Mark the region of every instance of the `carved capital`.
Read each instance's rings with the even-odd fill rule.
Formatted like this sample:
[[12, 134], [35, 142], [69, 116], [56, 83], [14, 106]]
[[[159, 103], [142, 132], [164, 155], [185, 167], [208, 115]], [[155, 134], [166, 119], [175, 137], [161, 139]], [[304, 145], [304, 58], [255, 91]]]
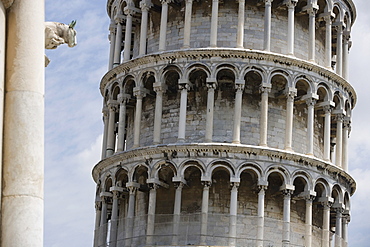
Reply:
[[259, 89], [260, 93], [265, 94], [267, 94], [271, 92], [271, 87], [260, 86]]
[[282, 191], [281, 189], [282, 195], [283, 193], [284, 198], [290, 198], [293, 193], [293, 190], [287, 189], [283, 189]]
[[172, 2], [174, 0], [160, 0], [160, 1], [162, 5], [166, 5]]
[[284, 3], [287, 7], [289, 9], [295, 8], [297, 4], [298, 0], [285, 0]]
[[131, 95], [127, 94], [120, 93], [119, 95], [118, 93], [117, 101], [121, 104], [126, 104], [131, 97]]
[[205, 188], [209, 188], [211, 185], [211, 181], [203, 181], [201, 182], [204, 187]]
[[12, 3], [13, 5], [14, 0], [0, 0], [3, 2], [4, 6], [6, 9], [10, 7], [11, 7]]
[[158, 93], [162, 93], [167, 90], [167, 85], [160, 82], [155, 82], [153, 85], [153, 89], [158, 95]]
[[307, 106], [312, 106], [313, 107], [316, 103], [316, 99], [312, 98], [308, 98], [306, 101]]
[[131, 7], [128, 6], [124, 8], [124, 14], [128, 16], [132, 16], [131, 17], [136, 13], [135, 9], [134, 9]]
[[242, 92], [244, 89], [244, 84], [235, 84], [235, 88], [237, 93], [242, 93]]
[[145, 90], [145, 88], [140, 87], [136, 87], [133, 89], [133, 93], [134, 95], [137, 99], [141, 99], [146, 96], [147, 90]]
[[335, 121], [338, 122], [343, 122], [344, 118], [344, 115], [340, 113], [341, 114], [336, 114], [335, 117]]
[[185, 90], [190, 91], [190, 87], [189, 83], [182, 83], [178, 85], [179, 90]]
[[286, 95], [288, 100], [293, 101], [294, 99], [295, 96], [296, 98], [297, 94], [297, 90], [295, 89], [290, 89], [285, 93]]
[[332, 111], [332, 107], [329, 105], [327, 105], [323, 107], [323, 110], [325, 114], [327, 113], [331, 113]]
[[108, 102], [108, 106], [109, 112], [116, 112], [117, 110], [117, 104], [114, 102]]
[[174, 187], [179, 190], [182, 190], [184, 186], [184, 183], [180, 182], [174, 182]]
[[230, 183], [230, 184], [232, 188], [232, 190], [237, 190], [240, 184], [239, 182], [234, 182]]
[[101, 211], [102, 202], [100, 201], [96, 201], [95, 203], [95, 207], [96, 211]]
[[148, 11], [153, 5], [151, 1], [149, 0], [142, 0], [140, 3], [140, 7], [142, 11]]
[[266, 191], [268, 187], [267, 185], [258, 185], [257, 187], [259, 192], [261, 193], [262, 192]]

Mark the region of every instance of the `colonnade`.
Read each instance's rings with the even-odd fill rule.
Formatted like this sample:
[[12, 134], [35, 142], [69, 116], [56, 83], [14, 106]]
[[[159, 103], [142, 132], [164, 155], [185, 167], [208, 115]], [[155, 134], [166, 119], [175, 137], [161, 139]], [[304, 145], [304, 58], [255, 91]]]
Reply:
[[[119, 239], [119, 241], [124, 241], [126, 246], [131, 246], [134, 235], [135, 204], [137, 192], [140, 188], [139, 183], [129, 182], [125, 188], [114, 186], [110, 187], [110, 192], [100, 192], [101, 201], [97, 201], [96, 208], [95, 241], [93, 246], [105, 246], [105, 243], [109, 241], [109, 246], [115, 247], [117, 242], [118, 212], [118, 200], [122, 200], [122, 191], [129, 191], [128, 208], [127, 212], [119, 212], [125, 215], [126, 219], [125, 232], [125, 239]], [[321, 246], [326, 247], [331, 246], [330, 223], [330, 210], [335, 211], [335, 231], [334, 246], [339, 247], [346, 247], [348, 241], [347, 230], [349, 219], [349, 214], [345, 212], [343, 203], [333, 203], [334, 199], [329, 196], [323, 196], [316, 200], [322, 207], [323, 212], [322, 223], [322, 241]], [[291, 206], [292, 196], [295, 189], [293, 185], [284, 184], [280, 189], [283, 200], [283, 209], [282, 220], [283, 224], [282, 235], [282, 246], [290, 246], [291, 240]], [[155, 231], [156, 200], [159, 186], [169, 186], [161, 182], [155, 182], [151, 179], [148, 179], [150, 188], [148, 206], [146, 226], [146, 245], [153, 245]], [[256, 246], [261, 247], [269, 239], [265, 235], [265, 192], [268, 188], [267, 184], [263, 182], [258, 185], [258, 201]], [[173, 210], [172, 232], [167, 233], [172, 236], [171, 244], [175, 245], [179, 244], [179, 230], [181, 206], [182, 190], [186, 182], [184, 179], [173, 178], [175, 186], [175, 198]], [[236, 233], [237, 222], [238, 196], [238, 189], [240, 182], [230, 182], [231, 188], [230, 192], [229, 225], [229, 246], [236, 246], [238, 237]], [[209, 208], [209, 191], [212, 184], [211, 181], [202, 181], [203, 189], [202, 196], [200, 224], [200, 245], [207, 245]], [[316, 196], [316, 191], [305, 191], [300, 199], [305, 200], [305, 246], [309, 247], [312, 246], [313, 228], [312, 222], [313, 212], [313, 202]], [[110, 218], [109, 239], [107, 239], [108, 233], [108, 204], [110, 200], [111, 206]], [[127, 192], [125, 196], [127, 198]]]
[[[336, 55], [335, 66], [337, 74], [348, 80], [348, 56], [350, 45], [350, 33], [347, 22], [345, 24], [341, 17], [336, 17], [332, 10], [328, 10], [328, 6], [325, 6], [325, 12], [317, 15], [320, 6], [314, 3], [310, 3], [301, 9], [301, 13], [307, 14], [309, 26], [309, 34], [307, 50], [307, 60], [313, 62], [317, 62], [315, 57], [316, 49], [316, 43], [315, 28], [317, 19], [325, 21], [325, 61], [322, 65], [329, 69], [332, 68], [333, 57], [332, 50], [333, 45], [332, 34], [333, 27], [335, 27], [337, 39], [335, 51]], [[121, 10], [111, 17], [110, 34], [111, 49], [109, 63], [109, 69], [119, 65], [121, 61], [121, 49], [122, 43], [124, 43], [123, 56], [123, 62], [129, 61], [134, 54], [131, 48], [132, 41], [133, 23], [132, 21], [135, 15], [141, 15], [139, 46], [138, 57], [146, 55], [148, 28], [148, 13], [153, 5], [150, 0], [142, 0], [139, 7], [135, 7], [133, 2], [129, 2], [122, 12]], [[283, 3], [287, 10], [288, 21], [287, 26], [286, 55], [294, 56], [295, 52], [295, 11], [298, 0], [288, 0]], [[271, 32], [272, 4], [273, 0], [264, 0], [263, 3], [265, 8], [264, 15], [264, 28], [263, 51], [271, 52]], [[168, 29], [168, 5], [173, 0], [161, 0], [162, 4], [158, 46], [158, 51], [166, 51], [166, 37]], [[193, 0], [185, 0], [185, 11], [182, 49], [186, 49], [190, 48], [192, 13]], [[217, 47], [217, 39], [219, 8], [219, 0], [213, 0], [211, 9], [210, 32], [210, 36], [209, 47]], [[238, 17], [236, 43], [236, 48], [251, 48], [249, 47], [244, 47], [245, 4], [245, 0], [240, 0], [238, 8]], [[122, 38], [123, 26], [125, 21], [125, 36]], [[334, 17], [336, 18], [333, 24]]]
[[[348, 138], [350, 127], [350, 119], [344, 110], [337, 107], [333, 110], [333, 102], [326, 101], [315, 104], [320, 97], [314, 93], [308, 93], [299, 99], [307, 104], [307, 121], [306, 154], [313, 156], [315, 120], [315, 106], [319, 109], [323, 109], [324, 113], [324, 142], [323, 159], [327, 161], [335, 161], [331, 157], [331, 124], [333, 115], [336, 125], [335, 164], [348, 172]], [[133, 96], [123, 93], [119, 94], [117, 100], [110, 99], [103, 110], [104, 116], [103, 158], [111, 156], [116, 152], [120, 152], [124, 150], [125, 142], [126, 110], [128, 99], [136, 97], [136, 103], [134, 117], [133, 142], [132, 148], [136, 148], [140, 146], [141, 123], [143, 112], [142, 102], [149, 90], [142, 87], [135, 87], [133, 91]], [[262, 83], [260, 87], [261, 100], [260, 103], [260, 130], [259, 145], [264, 147], [268, 146], [268, 115], [269, 93], [271, 90], [271, 83]], [[295, 98], [297, 94], [296, 88], [288, 88], [285, 93], [286, 99], [285, 140], [284, 148], [288, 151], [293, 151], [293, 126]], [[178, 134], [177, 138], [179, 143], [186, 142], [186, 124], [188, 93], [191, 88], [191, 83], [186, 79], [179, 79], [180, 103], [179, 111]], [[234, 106], [232, 143], [237, 144], [241, 144], [240, 138], [241, 134], [241, 126], [242, 104], [245, 80], [235, 80], [235, 102]], [[214, 94], [217, 87], [217, 82], [216, 78], [206, 78], [207, 96], [207, 104], [205, 134], [204, 138], [205, 142], [212, 142], [213, 132], [214, 101]], [[153, 144], [160, 144], [163, 103], [163, 95], [167, 87], [164, 83], [156, 82], [153, 87], [156, 94], [154, 118]], [[118, 132], [116, 129], [116, 120], [115, 116], [119, 111], [118, 128]]]

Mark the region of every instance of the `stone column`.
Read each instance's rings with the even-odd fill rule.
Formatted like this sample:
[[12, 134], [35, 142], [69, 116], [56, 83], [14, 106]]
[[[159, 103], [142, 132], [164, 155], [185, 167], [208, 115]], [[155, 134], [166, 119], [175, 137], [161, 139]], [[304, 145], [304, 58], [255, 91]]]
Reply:
[[267, 145], [267, 141], [268, 121], [268, 97], [269, 93], [271, 90], [271, 85], [268, 86], [270, 87], [265, 86], [261, 86], [260, 88], [261, 96], [261, 108], [260, 127], [260, 144], [258, 145], [266, 147]]
[[232, 185], [230, 201], [230, 208], [229, 237], [229, 246], [236, 246], [237, 228], [237, 218], [238, 198], [238, 191], [239, 183], [235, 182], [231, 184]]
[[217, 35], [218, 17], [218, 4], [219, 4], [218, 0], [212, 0], [212, 11], [211, 22], [210, 39], [210, 47], [217, 47]]
[[311, 247], [312, 245], [312, 204], [315, 197], [312, 195], [308, 195], [306, 198], [306, 204], [305, 223], [305, 247]]
[[341, 22], [337, 23], [335, 23], [335, 24], [337, 31], [337, 38], [336, 57], [336, 73], [341, 76], [342, 76], [342, 70], [343, 52], [342, 54], [343, 48], [343, 23]]
[[294, 102], [294, 98], [296, 95], [296, 89], [289, 89], [287, 93], [286, 94], [287, 98], [286, 115], [286, 123], [285, 142], [285, 150], [293, 151], [292, 150], [292, 140], [293, 122], [293, 118]]
[[184, 184], [181, 182], [177, 182], [179, 183], [175, 183], [176, 189], [175, 195], [174, 212], [174, 216], [173, 223], [174, 221], [173, 232], [172, 245], [178, 245], [179, 229], [181, 213], [181, 203], [182, 191]]
[[115, 120], [115, 116], [117, 109], [117, 107], [116, 102], [115, 102], [111, 100], [109, 102], [108, 100], [109, 116], [108, 129], [107, 142], [106, 157], [108, 157], [114, 154], [115, 150], [115, 143], [116, 139], [115, 132], [115, 125], [116, 121]]
[[166, 36], [167, 30], [168, 12], [168, 4], [173, 1], [171, 0], [161, 0], [162, 7], [161, 14], [160, 32], [159, 43], [159, 51], [165, 51], [166, 49]]
[[308, 49], [309, 55], [308, 60], [312, 62], [315, 62], [315, 21], [316, 13], [318, 9], [315, 7], [319, 7], [318, 6], [312, 7], [314, 6], [310, 6], [307, 10], [307, 12], [309, 16], [309, 45]]
[[350, 36], [350, 32], [348, 31], [344, 31], [343, 34], [343, 48], [342, 69], [342, 75], [344, 79], [348, 80], [349, 78], [348, 68], [349, 64], [349, 48]]
[[331, 134], [331, 106], [329, 105], [324, 107], [323, 109], [325, 114], [324, 121], [324, 160], [326, 161], [330, 161], [330, 156], [331, 140], [330, 142]]
[[343, 209], [340, 207], [336, 208], [335, 207], [336, 213], [336, 218], [335, 233], [335, 237], [334, 242], [335, 240], [334, 246], [337, 247], [342, 247], [342, 215]]
[[125, 35], [124, 52], [124, 56], [123, 61], [126, 62], [130, 60], [131, 50], [131, 44], [132, 26], [132, 18], [135, 12], [134, 11], [131, 6], [126, 6], [124, 10], [124, 11], [126, 15], [126, 24]]
[[325, 13], [324, 19], [325, 23], [325, 28], [326, 32], [325, 37], [325, 67], [329, 69], [333, 68], [332, 67], [332, 17], [331, 13], [327, 12], [329, 13]]
[[[45, 29], [44, 24], [44, 0], [25, 1], [15, 0], [6, 2], [14, 2], [6, 11], [6, 24], [8, 28], [5, 36], [0, 39], [6, 41], [6, 55], [1, 52], [0, 57], [5, 58], [5, 99], [1, 96], [1, 111], [5, 115], [0, 120], [4, 119], [1, 133], [2, 139], [2, 169], [1, 232], [1, 246], [11, 247], [22, 246], [43, 246], [43, 222], [44, 194], [43, 190], [44, 178], [44, 69], [45, 65], [44, 46]], [[3, 70], [0, 74], [4, 75]]]
[[288, 27], [287, 46], [287, 54], [293, 56], [294, 54], [294, 13], [295, 7], [298, 1], [296, 0], [288, 0], [286, 3], [286, 5], [288, 9]]
[[209, 181], [204, 181], [206, 182], [202, 182], [204, 186], [203, 188], [202, 201], [202, 209], [201, 228], [201, 245], [207, 245], [206, 238], [207, 238], [207, 234], [208, 214], [209, 194], [209, 188], [211, 184], [211, 182]]
[[192, 8], [192, 0], [185, 0], [185, 6], [186, 4], [185, 11], [184, 30], [184, 40], [183, 47], [184, 49], [189, 48], [190, 48], [190, 42], [191, 26]]
[[96, 215], [95, 220], [94, 238], [94, 240], [93, 246], [95, 247], [98, 247], [99, 234], [100, 230], [100, 221], [101, 217], [102, 203], [101, 201], [96, 201], [95, 204]]
[[141, 125], [142, 105], [143, 96], [144, 98], [146, 95], [144, 88], [139, 87], [135, 87], [133, 91], [133, 93], [136, 98], [135, 118], [134, 123], [134, 141], [133, 148], [136, 148], [140, 146], [140, 135]]
[[336, 156], [335, 163], [338, 167], [342, 168], [342, 144], [343, 126], [343, 119], [344, 117], [342, 113], [336, 115]]
[[105, 246], [107, 242], [107, 233], [108, 227], [107, 210], [107, 206], [109, 198], [113, 196], [112, 195], [110, 192], [101, 192], [100, 195], [102, 203], [101, 217], [100, 224], [100, 229], [99, 233], [98, 246]]
[[179, 142], [183, 142], [185, 141], [186, 121], [187, 100], [187, 94], [190, 89], [190, 87], [189, 83], [187, 79], [179, 79], [179, 89], [181, 93], [180, 105], [179, 120], [178, 139]]
[[121, 13], [120, 13], [115, 17], [116, 27], [116, 36], [114, 54], [114, 58], [113, 67], [115, 67], [119, 65], [121, 61], [121, 55], [122, 37], [122, 22]]
[[148, 210], [147, 229], [146, 234], [146, 242], [147, 246], [153, 246], [153, 240], [155, 225], [155, 220], [156, 200], [156, 194], [158, 186], [158, 185], [153, 183], [149, 185], [151, 186], [150, 187], [149, 197]]
[[237, 48], [244, 48], [244, 44], [243, 46], [244, 40], [244, 26], [245, 4], [245, 0], [238, 0], [239, 5], [238, 12], [238, 18], [237, 35]]
[[350, 127], [350, 119], [346, 117], [344, 120], [343, 126], [342, 143], [342, 169], [346, 172], [348, 172], [348, 142]]
[[161, 129], [162, 115], [163, 91], [167, 90], [167, 85], [160, 83], [162, 82], [157, 82], [153, 84], [153, 89], [156, 93], [155, 113], [154, 120], [154, 127], [153, 140], [153, 144], [158, 145], [161, 141], [160, 142]]
[[129, 99], [130, 99], [130, 95], [128, 94], [119, 94], [118, 97], [118, 101], [120, 105], [119, 110], [119, 116], [118, 129], [117, 148], [117, 152], [120, 152], [124, 150], [125, 144], [125, 137], [126, 117], [126, 105]]
[[102, 159], [106, 158], [107, 146], [108, 131], [109, 117], [109, 111], [107, 107], [103, 107], [102, 113], [103, 113], [104, 132], [103, 134], [102, 151], [101, 159]]
[[258, 199], [258, 214], [257, 233], [257, 247], [263, 247], [264, 245], [264, 208], [265, 202], [264, 204], [265, 196], [265, 191], [267, 188], [267, 186], [262, 185], [259, 185], [258, 188], [259, 188]]
[[321, 202], [323, 206], [323, 221], [322, 240], [322, 246], [325, 247], [330, 247], [330, 208], [332, 204], [333, 203], [325, 199]]
[[235, 86], [236, 90], [235, 102], [234, 111], [234, 116], [233, 134], [233, 139], [232, 143], [236, 144], [240, 144], [240, 134], [241, 116], [242, 102], [242, 98], [244, 87], [244, 81], [240, 81], [242, 82], [236, 82]]
[[264, 28], [264, 50], [266, 51], [270, 51], [271, 41], [271, 9], [273, 0], [264, 0], [265, 4], [265, 9]]
[[118, 217], [118, 202], [120, 194], [121, 193], [123, 192], [123, 188], [121, 187], [114, 186], [110, 188], [111, 193], [112, 191], [113, 199], [112, 210], [111, 221], [110, 234], [109, 243], [109, 247], [116, 247], [117, 245], [117, 237]]
[[314, 106], [316, 102], [316, 100], [312, 98], [310, 98], [306, 100], [306, 101], [308, 109], [307, 116], [307, 155], [313, 155], [314, 137]]
[[111, 22], [111, 23], [109, 28], [110, 32], [109, 38], [110, 42], [109, 62], [109, 70], [113, 68], [114, 58], [115, 47], [116, 37], [116, 25], [112, 19]]
[[140, 39], [139, 50], [139, 56], [145, 55], [146, 53], [147, 32], [148, 24], [148, 12], [150, 8], [153, 4], [149, 1], [151, 0], [143, 0], [140, 2], [141, 14], [142, 12], [141, 19]]
[[282, 243], [282, 247], [289, 247], [290, 245], [290, 210], [291, 198], [292, 190], [290, 190], [286, 189], [282, 191], [284, 200], [283, 207], [283, 232]]
[[136, 194], [138, 186], [127, 184], [126, 186], [129, 190], [129, 198], [127, 216], [126, 220], [126, 224], [125, 228], [126, 230], [126, 234], [125, 238], [126, 238], [125, 242], [125, 246], [131, 246], [132, 239], [133, 235], [134, 224], [135, 208]]
[[214, 96], [215, 90], [217, 86], [217, 83], [215, 78], [207, 78], [207, 83], [206, 85], [208, 89], [207, 100], [207, 104], [206, 121], [205, 140], [206, 144], [208, 142], [212, 142], [213, 132], [213, 126], [214, 106]]
[[342, 247], [347, 247], [348, 245], [348, 224], [350, 220], [350, 216], [348, 215], [343, 215], [342, 222]]

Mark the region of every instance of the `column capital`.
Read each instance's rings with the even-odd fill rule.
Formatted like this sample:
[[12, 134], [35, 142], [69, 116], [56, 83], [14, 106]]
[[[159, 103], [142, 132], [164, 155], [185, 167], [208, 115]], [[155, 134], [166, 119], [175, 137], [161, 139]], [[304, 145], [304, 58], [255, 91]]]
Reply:
[[102, 109], [103, 118], [104, 117], [108, 117], [109, 111], [109, 110], [108, 106], [104, 106]]
[[351, 129], [351, 119], [348, 117], [344, 117], [343, 124], [343, 128]]
[[240, 184], [239, 182], [231, 182], [230, 184], [232, 188], [231, 190], [237, 190]]
[[335, 114], [335, 120], [338, 122], [343, 122], [344, 118], [344, 114], [342, 113], [339, 113]]
[[329, 105], [325, 105], [324, 107], [323, 105], [323, 109], [324, 113], [331, 113], [333, 108], [331, 108], [333, 107]]
[[185, 3], [188, 4], [192, 4], [193, 0], [185, 0]]
[[307, 5], [302, 8], [302, 12], [307, 12], [308, 15], [316, 15], [317, 11], [318, 11], [319, 7], [317, 4], [313, 3], [308, 3]]
[[314, 106], [316, 103], [316, 99], [314, 98], [310, 98], [306, 99], [306, 102], [307, 106]]
[[181, 190], [183, 189], [184, 185], [184, 183], [182, 182], [173, 182], [175, 188]]
[[141, 99], [146, 96], [146, 95], [148, 92], [148, 90], [146, 88], [142, 87], [135, 87], [133, 88], [133, 92], [134, 96], [138, 99]]
[[100, 201], [95, 201], [95, 207], [96, 211], [101, 211], [102, 202]]
[[130, 16], [132, 17], [137, 11], [137, 9], [135, 7], [131, 6], [126, 6], [124, 9], [124, 13], [125, 15]]
[[260, 93], [263, 93], [261, 94], [266, 93], [267, 93], [267, 94], [271, 92], [271, 85], [266, 86], [268, 85], [260, 85], [259, 89]]
[[130, 94], [120, 93], [119, 95], [118, 93], [117, 99], [118, 103], [122, 104], [123, 103], [127, 103], [127, 102], [131, 97], [131, 95]]
[[179, 79], [178, 82], [178, 86], [179, 90], [182, 90], [187, 89], [185, 90], [190, 91], [192, 85], [188, 79]]
[[201, 181], [202, 184], [205, 188], [209, 188], [211, 185], [211, 181]]
[[215, 78], [206, 78], [206, 85], [208, 89], [216, 89], [218, 84], [217, 83], [217, 79]]
[[288, 8], [295, 8], [298, 2], [298, 0], [284, 0], [283, 5], [284, 3], [287, 7]]
[[173, 0], [160, 0], [161, 4], [163, 5], [171, 3]]
[[148, 11], [153, 5], [151, 1], [149, 0], [144, 0], [140, 1], [140, 7], [142, 11]]
[[268, 187], [267, 185], [257, 185], [257, 187], [259, 191], [259, 192], [266, 191]]
[[245, 85], [243, 84], [241, 84], [237, 83], [236, 85], [235, 83], [235, 88], [237, 93], [241, 93], [244, 89]]
[[297, 89], [295, 88], [288, 88], [285, 93], [285, 95], [286, 95], [288, 99], [293, 100], [295, 99], [293, 98], [297, 96]]
[[114, 16], [114, 20], [115, 24], [122, 24], [124, 20], [124, 18], [123, 13], [118, 13]]
[[165, 83], [159, 82], [155, 82], [153, 85], [153, 90], [157, 93], [161, 92], [166, 91], [168, 87], [167, 86]]
[[113, 100], [109, 100], [107, 104], [107, 107], [109, 111], [111, 111], [116, 112], [117, 110], [117, 102]]

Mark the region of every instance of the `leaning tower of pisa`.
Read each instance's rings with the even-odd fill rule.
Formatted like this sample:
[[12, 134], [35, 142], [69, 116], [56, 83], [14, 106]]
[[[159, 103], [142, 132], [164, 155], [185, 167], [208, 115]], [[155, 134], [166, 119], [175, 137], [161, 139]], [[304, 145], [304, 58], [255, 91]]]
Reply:
[[92, 176], [97, 185], [95, 206], [96, 210], [94, 247], [187, 246], [269, 246], [344, 247], [348, 245], [347, 229], [350, 218], [350, 199], [356, 188], [355, 180], [348, 174], [348, 142], [352, 110], [356, 103], [356, 93], [348, 81], [348, 55], [351, 44], [350, 31], [357, 15], [353, 0], [107, 0], [107, 10], [110, 21], [110, 49], [109, 70], [101, 80], [100, 89], [103, 99], [103, 114], [104, 130], [101, 161], [93, 167]]

